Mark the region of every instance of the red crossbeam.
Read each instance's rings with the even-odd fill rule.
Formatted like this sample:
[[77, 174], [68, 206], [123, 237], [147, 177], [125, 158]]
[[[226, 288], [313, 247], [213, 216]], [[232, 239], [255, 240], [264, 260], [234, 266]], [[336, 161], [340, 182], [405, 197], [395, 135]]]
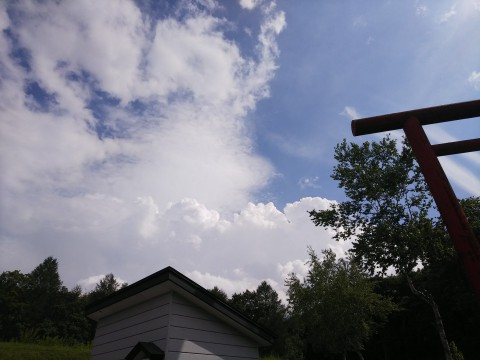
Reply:
[[391, 130], [403, 129], [434, 199], [443, 220], [446, 226], [455, 248], [462, 262], [470, 283], [479, 300], [480, 298], [480, 244], [472, 230], [461, 206], [438, 160], [438, 156], [448, 155], [480, 150], [480, 139], [476, 139], [444, 144], [431, 145], [421, 125], [425, 125], [480, 116], [480, 100], [467, 102], [421, 109], [361, 119], [352, 121], [352, 132], [354, 136], [362, 135]]

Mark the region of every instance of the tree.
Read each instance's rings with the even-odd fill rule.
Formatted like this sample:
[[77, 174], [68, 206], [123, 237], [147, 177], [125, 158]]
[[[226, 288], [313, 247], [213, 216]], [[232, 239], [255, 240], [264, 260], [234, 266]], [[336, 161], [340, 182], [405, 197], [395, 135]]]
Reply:
[[58, 271], [58, 263], [56, 259], [48, 257], [29, 274], [22, 274], [19, 270], [3, 272], [0, 276], [0, 340], [33, 341], [55, 338], [69, 344], [76, 343], [88, 343], [92, 338], [89, 320], [85, 316], [84, 310], [86, 297], [82, 294], [80, 287], [76, 287], [70, 291], [63, 286]]
[[216, 286], [215, 285], [213, 289], [208, 289], [210, 290], [208, 291], [221, 300], [227, 303], [229, 301], [228, 296], [225, 291]]
[[237, 293], [233, 294], [230, 300], [230, 304], [256, 322], [268, 328], [275, 329], [280, 321], [281, 323], [286, 310], [284, 306], [279, 298], [277, 293], [266, 281], [262, 281], [255, 291], [246, 290], [244, 293]]
[[103, 298], [113, 293], [122, 288], [128, 285], [125, 283], [120, 283], [111, 272], [102, 278], [96, 285], [94, 289], [88, 295], [88, 301], [93, 302]]
[[356, 261], [365, 269], [372, 273], [386, 274], [387, 270], [392, 269], [406, 278], [412, 292], [430, 305], [435, 317], [436, 328], [441, 340], [446, 359], [452, 358], [438, 307], [430, 293], [424, 289], [416, 289], [411, 277], [418, 265], [428, 267], [445, 246], [442, 236], [439, 236], [438, 225], [431, 214], [433, 210], [432, 200], [418, 165], [410, 148], [405, 139], [399, 151], [396, 141], [387, 136], [379, 142], [366, 142], [361, 145], [353, 143], [347, 144], [346, 139], [335, 147], [335, 158], [338, 163], [334, 168], [332, 176], [344, 190], [348, 200], [332, 205], [329, 209], [320, 211], [314, 210], [309, 213], [316, 226], [330, 227], [335, 230], [334, 239], [352, 240], [352, 253]]
[[365, 343], [379, 325], [385, 321], [387, 316], [394, 308], [390, 300], [379, 295], [374, 292], [374, 284], [365, 272], [353, 262], [346, 259], [336, 259], [335, 253], [330, 250], [322, 251], [323, 257], [321, 261], [310, 247], [308, 253], [310, 258], [308, 274], [302, 282], [295, 274], [291, 274], [287, 281], [288, 291], [288, 298], [291, 316], [296, 319], [300, 327], [300, 332], [306, 341], [307, 348], [306, 352], [307, 358], [311, 357], [318, 358], [319, 353], [325, 353], [346, 358], [348, 352], [354, 352], [363, 360], [362, 351]]
[[[268, 329], [276, 331], [277, 338], [269, 352], [280, 354], [283, 350], [285, 334], [284, 321], [286, 311], [286, 307], [282, 303], [278, 296], [278, 294], [266, 281], [262, 281], [255, 291], [246, 290], [244, 293], [236, 293], [232, 295], [229, 304], [254, 321]], [[261, 355], [267, 355], [265, 352]]]
[[431, 246], [433, 221], [427, 214], [432, 207], [432, 201], [420, 170], [414, 159], [411, 149], [404, 140], [401, 151], [397, 150], [397, 143], [387, 136], [378, 143], [365, 142], [361, 146], [354, 143], [347, 144], [346, 140], [336, 146], [334, 156], [338, 163], [334, 168], [332, 178], [339, 182], [339, 187], [343, 188], [349, 200], [331, 205], [330, 209], [319, 211], [314, 210], [310, 212], [310, 217], [317, 226], [332, 227], [335, 231], [334, 240], [352, 240], [352, 253], [365, 269], [371, 273], [380, 272], [384, 275], [390, 267], [401, 273], [409, 273], [418, 265], [419, 261], [428, 262], [428, 251]]
[[25, 326], [27, 304], [25, 300], [25, 292], [27, 275], [22, 274], [19, 270], [3, 272], [0, 276], [0, 339], [9, 341], [10, 340], [18, 340], [20, 337]]
[[59, 303], [60, 293], [68, 290], [63, 287], [58, 271], [58, 263], [56, 259], [52, 257], [47, 257], [44, 261], [35, 268], [27, 277], [26, 290], [25, 294], [28, 301], [28, 309], [26, 321], [28, 333], [27, 337], [38, 338], [43, 339], [49, 337], [59, 336], [56, 326], [58, 322], [55, 304]]

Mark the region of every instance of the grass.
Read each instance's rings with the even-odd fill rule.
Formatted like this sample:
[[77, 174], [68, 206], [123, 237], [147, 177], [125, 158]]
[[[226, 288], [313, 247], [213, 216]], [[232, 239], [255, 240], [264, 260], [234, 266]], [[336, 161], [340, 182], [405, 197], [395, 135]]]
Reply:
[[62, 360], [66, 359], [75, 360], [85, 360], [90, 359], [90, 346], [85, 345], [69, 346], [57, 344], [41, 344], [13, 342], [0, 342], [0, 360], [11, 360], [15, 359], [32, 360]]
[[[63, 360], [67, 359], [72, 360], [86, 360], [90, 359], [90, 355], [91, 347], [86, 345], [67, 346], [56, 343], [32, 343], [10, 342], [0, 342], [0, 360], [15, 360], [19, 359], [26, 360]], [[270, 356], [262, 357], [261, 360], [282, 360], [281, 358]]]

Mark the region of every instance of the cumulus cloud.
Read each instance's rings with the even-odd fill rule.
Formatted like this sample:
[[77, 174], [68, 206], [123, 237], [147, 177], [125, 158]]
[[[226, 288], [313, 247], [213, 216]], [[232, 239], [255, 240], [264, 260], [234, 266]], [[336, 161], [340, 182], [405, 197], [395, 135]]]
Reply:
[[[101, 275], [96, 275], [88, 277], [89, 278], [82, 279], [78, 281], [78, 285], [81, 287], [84, 292], [88, 292], [94, 290], [95, 286], [107, 275], [105, 274], [99, 274]], [[126, 283], [125, 281], [115, 276], [115, 280], [121, 285]]]
[[[12, 241], [1, 240], [2, 265], [8, 268], [17, 268], [21, 265], [27, 272], [48, 255], [59, 258], [61, 275], [69, 287], [77, 283], [89, 290], [102, 274], [111, 272], [130, 283], [167, 266], [173, 266], [208, 288], [219, 286], [229, 294], [255, 288], [263, 280], [268, 280], [281, 294], [285, 293], [284, 285], [285, 275], [293, 271], [302, 275], [308, 246], [312, 246], [318, 253], [324, 248], [333, 248], [340, 256], [350, 247], [349, 243], [338, 243], [332, 240], [333, 232], [313, 226], [307, 212], [313, 209], [326, 209], [332, 202], [322, 198], [304, 198], [296, 202], [287, 204], [283, 210], [277, 209], [273, 204], [251, 203], [241, 210], [232, 214], [212, 209], [193, 199], [185, 199], [170, 205], [164, 212], [157, 211], [158, 205], [151, 199], [143, 199], [130, 202], [104, 196], [92, 195], [68, 204], [56, 203], [47, 207], [45, 212], [27, 212], [22, 214], [24, 219], [28, 217], [29, 225], [12, 234]], [[62, 206], [63, 217], [58, 218], [54, 227], [45, 227], [59, 212], [50, 209]], [[21, 225], [25, 220], [11, 218], [15, 225]], [[19, 264], [17, 259], [20, 252], [25, 263]], [[19, 215], [18, 208], [12, 211]]]
[[250, 10], [254, 9], [257, 5], [258, 6], [261, 0], [240, 0], [239, 3], [242, 8]]
[[261, 99], [269, 95], [269, 82], [275, 74], [279, 52], [277, 38], [286, 25], [285, 14], [277, 10], [274, 2], [242, 1], [242, 7], [260, 12], [259, 28], [252, 36], [257, 42], [247, 57], [225, 29], [233, 29], [228, 20], [214, 16], [215, 1], [180, 2], [184, 16], [156, 19], [130, 1], [107, 2], [38, 2], [25, 0], [0, 4], [0, 53], [1, 121], [0, 126], [1, 201], [0, 270], [17, 269], [29, 271], [49, 255], [59, 259], [60, 272], [67, 286], [78, 283], [87, 289], [109, 272], [131, 283], [170, 264], [208, 287], [217, 285], [230, 292], [253, 288], [264, 278], [281, 290], [284, 272], [281, 267], [305, 258], [307, 244], [320, 249], [331, 246], [331, 232], [313, 227], [306, 210], [328, 207], [329, 199], [306, 198], [278, 210], [273, 203], [264, 204], [253, 201], [255, 192], [265, 186], [275, 173], [269, 161], [254, 153], [247, 116]]
[[[23, 71], [11, 57], [3, 59], [12, 70], [6, 77], [2, 107], [6, 120], [2, 125], [2, 145], [4, 166], [12, 169], [2, 181], [7, 185], [46, 188], [55, 192], [58, 185], [81, 192], [122, 193], [123, 197], [152, 196], [161, 203], [177, 200], [182, 197], [202, 194], [200, 200], [216, 206], [237, 206], [249, 199], [249, 194], [265, 184], [273, 172], [268, 162], [253, 154], [244, 115], [253, 108], [258, 100], [268, 95], [268, 82], [274, 74], [277, 53], [276, 38], [284, 22], [282, 13], [268, 9], [259, 35], [256, 59], [242, 57], [236, 44], [225, 38], [222, 32], [223, 20], [202, 12], [194, 13], [184, 21], [169, 18], [151, 23], [131, 1], [120, 2], [112, 11], [109, 3], [84, 2], [64, 3], [46, 2], [41, 5], [27, 1], [12, 10], [14, 26], [10, 28], [11, 35], [28, 54], [30, 71]], [[24, 82], [34, 82], [44, 93], [52, 94], [51, 111], [33, 111], [23, 90]], [[2, 54], [10, 54], [15, 48], [4, 38]], [[229, 197], [229, 204], [222, 203]]]

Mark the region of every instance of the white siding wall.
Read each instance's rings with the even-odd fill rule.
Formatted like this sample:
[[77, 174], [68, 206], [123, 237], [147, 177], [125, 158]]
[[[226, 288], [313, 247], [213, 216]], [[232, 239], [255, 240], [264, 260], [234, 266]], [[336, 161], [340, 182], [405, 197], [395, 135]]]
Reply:
[[93, 344], [91, 360], [107, 360], [124, 359], [127, 355], [139, 341], [148, 342], [153, 342], [165, 352], [165, 360], [243, 360], [259, 358], [257, 343], [241, 334], [237, 330], [214, 317], [196, 305], [175, 293], [171, 292], [160, 297], [155, 298], [99, 320]]
[[93, 344], [91, 360], [107, 360], [124, 359], [125, 357], [139, 341], [153, 342], [162, 349], [165, 349], [168, 329], [168, 318], [171, 294], [167, 294], [162, 296], [137, 305], [129, 309], [109, 316], [102, 319], [98, 322], [95, 337]]
[[240, 334], [237, 330], [218, 320], [200, 308], [181, 297], [177, 294], [173, 292], [170, 321], [168, 336], [168, 347], [166, 353], [165, 360], [206, 360], [235, 359], [239, 360], [244, 359], [258, 359], [258, 345], [251, 340]]

